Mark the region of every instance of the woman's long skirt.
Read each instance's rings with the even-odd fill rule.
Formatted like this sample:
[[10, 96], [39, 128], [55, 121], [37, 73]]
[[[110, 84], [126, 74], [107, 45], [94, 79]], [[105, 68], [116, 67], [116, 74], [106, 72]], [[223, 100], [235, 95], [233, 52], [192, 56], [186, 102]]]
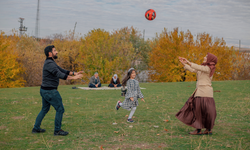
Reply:
[[180, 111], [175, 115], [178, 119], [187, 125], [193, 127], [197, 129], [202, 129], [204, 128], [211, 129], [213, 128], [216, 117], [216, 110], [214, 98], [208, 97], [193, 97], [194, 93], [187, 101]]

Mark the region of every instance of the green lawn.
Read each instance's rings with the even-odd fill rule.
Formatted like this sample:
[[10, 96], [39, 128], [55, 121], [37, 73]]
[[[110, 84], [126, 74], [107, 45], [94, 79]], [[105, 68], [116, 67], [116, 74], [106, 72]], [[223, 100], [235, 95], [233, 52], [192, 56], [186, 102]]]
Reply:
[[[45, 117], [40, 128], [46, 129], [46, 132], [42, 134], [33, 134], [31, 133], [36, 117], [40, 111], [42, 106], [39, 87], [35, 87], [4, 89], [0, 89], [0, 149], [85, 149], [184, 149], [250, 149], [250, 80], [245, 81], [233, 81], [213, 82], [214, 90], [221, 91], [213, 93], [216, 104], [217, 116], [212, 136], [203, 135], [201, 136], [192, 136], [187, 133], [194, 130], [194, 129], [185, 125], [174, 117], [175, 115], [182, 107], [195, 88], [195, 82], [163, 83], [141, 83], [140, 86], [147, 88], [142, 90], [146, 103], [141, 102], [136, 111], [134, 117], [135, 123], [127, 123], [126, 121], [129, 111], [122, 109], [118, 111], [114, 110], [117, 100], [123, 101], [124, 97], [120, 97], [120, 90], [115, 90], [87, 91], [79, 89], [71, 89], [72, 86], [59, 86], [59, 91], [63, 99], [65, 110], [62, 126], [63, 129], [69, 132], [69, 135], [65, 137], [53, 135], [55, 111], [53, 106]], [[115, 121], [118, 125], [112, 125]], [[170, 120], [165, 123], [164, 120]]]

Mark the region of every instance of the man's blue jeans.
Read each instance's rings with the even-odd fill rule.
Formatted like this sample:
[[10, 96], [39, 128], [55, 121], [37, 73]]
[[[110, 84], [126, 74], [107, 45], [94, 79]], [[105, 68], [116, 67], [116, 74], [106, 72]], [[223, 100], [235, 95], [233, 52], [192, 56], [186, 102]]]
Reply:
[[56, 132], [60, 130], [61, 130], [61, 124], [63, 116], [64, 111], [64, 107], [62, 101], [62, 99], [59, 93], [56, 89], [52, 90], [46, 90], [40, 89], [40, 94], [42, 97], [42, 109], [38, 115], [35, 123], [34, 128], [38, 130], [40, 127], [42, 121], [44, 117], [50, 109], [50, 105], [51, 105], [55, 108], [56, 112], [55, 121], [55, 129], [54, 129]]

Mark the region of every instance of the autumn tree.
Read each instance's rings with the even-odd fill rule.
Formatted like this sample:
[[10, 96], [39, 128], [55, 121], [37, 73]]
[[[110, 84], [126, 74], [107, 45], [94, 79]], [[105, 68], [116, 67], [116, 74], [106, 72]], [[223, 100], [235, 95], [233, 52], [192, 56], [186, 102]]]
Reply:
[[177, 27], [172, 32], [168, 32], [165, 28], [162, 33], [153, 40], [151, 44], [152, 48], [152, 52], [150, 55], [150, 63], [151, 77], [152, 81], [170, 82], [185, 81], [196, 81], [196, 75], [188, 71], [184, 71], [182, 64], [178, 60], [178, 56], [184, 57], [195, 63], [200, 64], [202, 63], [204, 58], [208, 52], [212, 53], [218, 57], [218, 64], [216, 65], [216, 69], [215, 74], [213, 80], [228, 80], [232, 79], [232, 73], [235, 69], [233, 65], [234, 61], [239, 57], [233, 57], [233, 54], [236, 53], [233, 49], [226, 46], [226, 42], [222, 39], [217, 38], [213, 39], [209, 34], [205, 33], [198, 34], [195, 40], [193, 35], [188, 30], [185, 34], [182, 30], [180, 33]]
[[0, 88], [23, 87], [21, 86], [24, 86], [25, 81], [21, 76], [21, 75], [24, 71], [24, 69], [21, 64], [17, 61], [18, 55], [14, 51], [16, 45], [12, 40], [12, 36], [7, 37], [4, 33], [5, 32], [1, 32], [0, 37], [0, 80]]
[[[79, 54], [81, 46], [81, 41], [79, 37], [73, 39], [72, 36], [72, 32], [69, 31], [69, 32], [64, 35], [65, 36], [60, 36], [60, 38], [54, 37], [52, 44], [53, 44], [58, 52], [58, 59], [55, 61], [59, 64], [58, 65], [67, 70], [74, 71], [79, 71], [84, 69], [80, 68], [77, 68], [79, 62], [77, 61], [76, 60]], [[71, 84], [79, 82], [75, 80], [70, 80], [72, 81], [61, 81], [60, 84], [66, 83], [64, 84]]]
[[150, 50], [151, 52], [150, 41], [151, 40], [144, 40], [144, 37], [143, 37], [138, 29], [135, 29], [133, 26], [129, 28], [127, 27], [122, 28], [113, 32], [113, 35], [120, 34], [121, 36], [120, 35], [121, 40], [124, 40], [129, 41], [132, 43], [133, 47], [133, 52], [134, 54], [132, 58], [131, 59], [131, 67], [133, 67], [137, 69], [138, 70], [144, 70], [148, 69], [149, 55]]
[[23, 77], [26, 81], [26, 86], [40, 86], [42, 82], [42, 71], [44, 62], [46, 58], [45, 54], [44, 53], [44, 48], [47, 46], [42, 44], [34, 38], [27, 35], [23, 35], [20, 39], [16, 40], [15, 39], [16, 46], [17, 44], [15, 51], [17, 52], [18, 56], [18, 61], [21, 62], [23, 68], [25, 68], [25, 73], [22, 74]]
[[111, 34], [108, 32], [101, 29], [94, 29], [89, 32], [85, 37], [81, 39], [81, 47], [78, 58], [77, 56], [78, 68], [80, 70], [84, 70], [86, 74], [85, 75], [85, 81], [89, 82], [88, 81], [90, 77], [95, 73], [93, 72], [98, 72], [102, 83], [108, 83], [113, 74], [117, 74], [121, 77], [122, 73], [130, 67], [131, 59], [134, 55], [133, 50], [133, 46], [129, 40], [124, 39], [122, 34]]

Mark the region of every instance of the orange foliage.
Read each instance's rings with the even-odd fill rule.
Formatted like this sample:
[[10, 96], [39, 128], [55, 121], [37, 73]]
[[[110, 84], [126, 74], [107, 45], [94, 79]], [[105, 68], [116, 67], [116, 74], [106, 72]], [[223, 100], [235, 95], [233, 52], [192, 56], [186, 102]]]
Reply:
[[[213, 38], [208, 33], [203, 33], [194, 38], [190, 31], [184, 32], [179, 32], [177, 27], [169, 33], [165, 28], [162, 33], [154, 39], [145, 41], [141, 36], [140, 32], [132, 27], [127, 27], [109, 32], [99, 29], [92, 30], [82, 38], [79, 34], [73, 36], [73, 32], [70, 31], [64, 35], [60, 34], [53, 34], [50, 39], [40, 39], [38, 40], [24, 34], [20, 39], [15, 32], [8, 37], [1, 31], [0, 40], [0, 61], [1, 65], [0, 70], [0, 87], [40, 86], [42, 81], [42, 72], [43, 64], [46, 58], [44, 54], [44, 48], [50, 44], [54, 45], [59, 53], [56, 61], [58, 65], [67, 70], [74, 71], [85, 70], [84, 77], [85, 83], [89, 83], [89, 79], [96, 71], [98, 72], [102, 83], [108, 83], [115, 72], [121, 78], [127, 68], [133, 67], [140, 71], [149, 69], [151, 81], [156, 82], [196, 81], [196, 74], [184, 70], [182, 65], [178, 60], [178, 56], [184, 57], [197, 64], [201, 64], [207, 52], [212, 53], [218, 57], [218, 62], [213, 80], [225, 80], [250, 79], [250, 55], [246, 53], [241, 53], [235, 51], [233, 47], [229, 48], [223, 39]], [[60, 84], [79, 84], [78, 81], [60, 81]]]
[[18, 54], [18, 59], [21, 63], [25, 69], [25, 73], [22, 75], [23, 77], [26, 81], [26, 86], [40, 86], [42, 82], [42, 74], [43, 64], [46, 58], [45, 54], [44, 53], [44, 49], [46, 45], [42, 45], [35, 39], [26, 35], [24, 35], [20, 39], [17, 37], [13, 37], [17, 40], [15, 40], [15, 44], [17, 45], [15, 50]]
[[166, 82], [189, 81], [196, 81], [196, 75], [188, 71], [184, 71], [182, 64], [178, 60], [178, 56], [186, 57], [190, 61], [198, 64], [202, 63], [204, 56], [209, 52], [217, 56], [218, 58], [218, 64], [216, 65], [216, 69], [215, 74], [213, 78], [215, 80], [228, 80], [232, 79], [233, 74], [236, 69], [233, 65], [235, 61], [240, 59], [239, 52], [233, 50], [233, 47], [230, 48], [226, 46], [226, 42], [222, 39], [217, 38], [213, 40], [209, 34], [205, 33], [199, 34], [195, 41], [193, 36], [189, 30], [185, 34], [183, 31], [179, 32], [177, 27], [173, 31], [169, 32], [165, 29], [159, 36], [152, 41], [152, 51], [150, 54], [150, 60], [151, 80], [158, 82]]

